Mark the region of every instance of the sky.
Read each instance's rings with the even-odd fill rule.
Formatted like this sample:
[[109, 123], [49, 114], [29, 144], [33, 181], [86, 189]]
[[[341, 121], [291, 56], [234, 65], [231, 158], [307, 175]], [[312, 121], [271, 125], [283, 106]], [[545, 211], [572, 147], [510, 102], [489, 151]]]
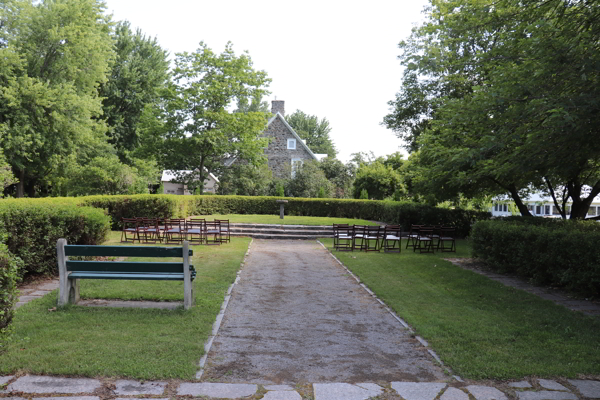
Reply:
[[401, 150], [402, 143], [393, 132], [380, 124], [390, 109], [388, 101], [393, 100], [400, 87], [402, 69], [397, 58], [400, 53], [398, 43], [409, 36], [412, 27], [424, 20], [423, 8], [429, 3], [425, 0], [318, 1], [206, 0], [195, 1], [171, 0], [106, 0], [107, 12], [112, 14], [115, 21], [128, 20], [133, 29], [138, 28], [148, 36], [156, 38], [161, 47], [169, 52], [172, 58], [177, 52], [195, 52], [201, 40], [217, 53], [223, 52], [227, 42], [231, 40], [236, 55], [247, 50], [256, 70], [265, 70], [272, 81], [269, 88], [271, 93], [266, 100], [284, 100], [286, 116], [297, 110], [328, 120], [332, 129], [330, 135], [338, 152], [338, 159], [348, 162], [352, 153], [372, 151], [376, 156], [384, 156]]

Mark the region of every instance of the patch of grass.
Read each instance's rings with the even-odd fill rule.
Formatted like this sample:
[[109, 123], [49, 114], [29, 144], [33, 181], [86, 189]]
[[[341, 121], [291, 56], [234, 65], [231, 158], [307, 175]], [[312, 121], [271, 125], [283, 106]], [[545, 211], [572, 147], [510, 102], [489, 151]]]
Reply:
[[207, 220], [220, 219], [229, 219], [231, 223], [246, 223], [269, 224], [294, 225], [330, 226], [335, 223], [336, 224], [376, 225], [376, 223], [367, 220], [343, 218], [321, 217], [293, 216], [285, 216], [282, 221], [278, 215], [236, 214], [228, 214], [226, 215], [204, 215], [194, 216], [197, 218], [203, 218]]
[[[182, 308], [175, 310], [105, 308], [69, 306], [53, 311], [48, 310], [56, 306], [57, 296], [56, 291], [19, 309], [14, 320], [15, 332], [14, 340], [0, 357], [0, 374], [24, 373], [116, 377], [125, 377], [147, 380], [176, 378], [181, 379], [193, 379], [197, 371], [197, 364], [204, 353], [203, 347], [222, 304], [227, 289], [234, 280], [248, 246], [250, 238], [232, 238], [231, 243], [220, 246], [193, 246], [194, 254], [192, 261], [198, 273], [194, 283], [195, 306], [186, 312]], [[158, 281], [82, 280], [81, 297], [153, 300], [183, 300], [183, 283]], [[121, 232], [112, 232], [108, 244], [119, 240]]]
[[[509, 287], [445, 261], [444, 257], [468, 256], [469, 248], [464, 241], [457, 241], [459, 253], [415, 254], [410, 250], [397, 254], [346, 252], [332, 252], [390, 307], [413, 327], [417, 334], [425, 338], [445, 363], [464, 379], [518, 379], [527, 376], [549, 377], [560, 376], [573, 378], [580, 374], [600, 375], [600, 320], [574, 312], [521, 290]], [[323, 243], [331, 249], [332, 240], [324, 238]]]

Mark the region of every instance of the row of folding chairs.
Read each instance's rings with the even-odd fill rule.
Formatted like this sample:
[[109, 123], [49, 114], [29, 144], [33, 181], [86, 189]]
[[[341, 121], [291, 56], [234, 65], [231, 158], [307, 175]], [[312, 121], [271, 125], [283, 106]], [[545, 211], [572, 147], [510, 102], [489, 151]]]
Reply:
[[376, 226], [333, 224], [334, 244], [334, 249], [341, 251], [352, 251], [356, 250], [365, 252], [374, 251], [394, 252], [398, 253], [401, 252], [401, 238], [402, 228], [398, 225]]
[[434, 253], [436, 250], [442, 252], [456, 252], [456, 230], [454, 227], [440, 226], [416, 225], [411, 225], [411, 229], [408, 235], [408, 240], [405, 248], [413, 247], [413, 252], [419, 251], [421, 253]]
[[135, 243], [137, 241], [140, 243], [153, 243], [180, 244], [185, 240], [194, 245], [204, 244], [213, 245], [230, 242], [230, 231], [229, 220], [218, 220], [208, 221], [204, 219], [193, 218], [188, 220], [181, 218], [168, 219], [137, 217], [135, 218], [122, 218], [122, 223], [123, 227], [121, 237], [121, 242]]

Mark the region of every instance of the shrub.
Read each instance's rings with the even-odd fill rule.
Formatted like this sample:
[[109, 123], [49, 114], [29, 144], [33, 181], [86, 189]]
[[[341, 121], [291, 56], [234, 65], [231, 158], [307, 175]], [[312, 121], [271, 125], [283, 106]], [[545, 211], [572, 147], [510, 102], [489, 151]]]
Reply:
[[500, 272], [514, 273], [530, 279], [539, 284], [559, 286], [581, 293], [582, 295], [599, 297], [600, 293], [600, 253], [597, 249], [600, 238], [600, 224], [592, 221], [577, 221], [536, 218], [513, 218], [509, 220], [480, 221], [474, 225], [472, 234], [474, 255], [484, 261], [492, 268]]
[[18, 271], [20, 278], [27, 273], [42, 274], [56, 274], [56, 243], [59, 238], [66, 238], [69, 244], [99, 244], [103, 242], [110, 228], [109, 219], [103, 211], [89, 207], [78, 207], [73, 204], [63, 204], [59, 201], [51, 201], [5, 200], [0, 203], [0, 221], [6, 232], [6, 244], [10, 252], [23, 260], [25, 266]]
[[12, 332], [12, 328], [10, 324], [12, 320], [14, 312], [13, 307], [18, 298], [17, 284], [19, 280], [18, 270], [22, 268], [23, 261], [9, 252], [7, 247], [4, 243], [0, 243], [0, 353], [1, 353]]

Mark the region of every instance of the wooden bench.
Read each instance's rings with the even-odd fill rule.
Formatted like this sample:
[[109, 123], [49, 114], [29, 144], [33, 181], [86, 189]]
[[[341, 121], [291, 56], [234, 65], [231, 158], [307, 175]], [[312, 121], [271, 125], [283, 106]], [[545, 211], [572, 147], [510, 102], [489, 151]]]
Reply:
[[[60, 238], [57, 243], [57, 250], [59, 274], [59, 292], [58, 305], [62, 306], [69, 303], [76, 304], [79, 300], [79, 279], [111, 279], [184, 281], [184, 309], [189, 309], [193, 304], [193, 293], [192, 282], [196, 275], [193, 265], [189, 265], [189, 257], [193, 255], [193, 251], [189, 249], [189, 241], [184, 241], [182, 247], [126, 246], [67, 245], [66, 239]], [[118, 261], [72, 261], [67, 258], [70, 256], [134, 257], [181, 257], [183, 262], [140, 262]]]

